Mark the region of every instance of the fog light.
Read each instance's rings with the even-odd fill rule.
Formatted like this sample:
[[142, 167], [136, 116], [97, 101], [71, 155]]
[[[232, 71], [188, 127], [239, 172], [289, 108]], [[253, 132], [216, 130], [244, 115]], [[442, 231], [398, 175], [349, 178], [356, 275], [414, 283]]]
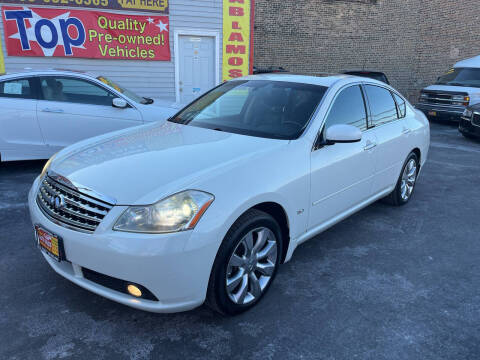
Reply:
[[127, 287], [128, 292], [133, 296], [137, 297], [141, 297], [142, 295], [142, 293], [140, 289], [136, 286], [132, 284], [129, 284]]

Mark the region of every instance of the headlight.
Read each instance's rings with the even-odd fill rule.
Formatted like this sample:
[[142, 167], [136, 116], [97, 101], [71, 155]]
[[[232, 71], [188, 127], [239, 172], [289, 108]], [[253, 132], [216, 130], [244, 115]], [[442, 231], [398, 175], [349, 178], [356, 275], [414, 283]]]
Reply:
[[428, 99], [428, 95], [427, 93], [423, 93], [423, 91], [420, 95], [419, 100], [420, 103], [422, 100], [426, 100]]
[[193, 229], [209, 206], [214, 200], [214, 196], [208, 193], [194, 190], [188, 190], [173, 195], [149, 206], [131, 206], [121, 215], [114, 226], [113, 230], [129, 232], [148, 233], [165, 233]]

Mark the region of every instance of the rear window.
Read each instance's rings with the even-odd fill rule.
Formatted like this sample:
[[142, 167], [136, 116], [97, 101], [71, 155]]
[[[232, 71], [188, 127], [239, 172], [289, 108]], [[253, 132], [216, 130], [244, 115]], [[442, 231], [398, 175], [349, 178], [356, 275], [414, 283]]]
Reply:
[[14, 79], [16, 80], [5, 81], [0, 83], [0, 97], [16, 98], [20, 98], [29, 99], [33, 98], [33, 93], [32, 88], [30, 83], [30, 79]]
[[398, 119], [397, 108], [396, 104], [389, 90], [381, 87], [370, 85], [366, 85], [365, 87], [368, 98], [370, 105], [371, 112], [372, 118], [372, 125], [379, 126], [390, 122]]

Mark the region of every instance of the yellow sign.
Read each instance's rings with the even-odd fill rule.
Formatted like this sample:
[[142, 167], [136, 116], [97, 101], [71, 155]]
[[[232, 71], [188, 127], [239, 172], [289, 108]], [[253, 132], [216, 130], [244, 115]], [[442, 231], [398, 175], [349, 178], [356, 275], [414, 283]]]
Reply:
[[251, 12], [252, 0], [224, 0], [223, 7], [223, 63], [222, 80], [227, 81], [231, 79], [248, 75], [250, 71], [251, 37]]
[[5, 72], [4, 55], [3, 56], [2, 41], [0, 36], [0, 74], [4, 74]]
[[139, 10], [154, 11], [168, 13], [168, 0], [118, 0], [118, 3], [122, 8], [127, 9]]

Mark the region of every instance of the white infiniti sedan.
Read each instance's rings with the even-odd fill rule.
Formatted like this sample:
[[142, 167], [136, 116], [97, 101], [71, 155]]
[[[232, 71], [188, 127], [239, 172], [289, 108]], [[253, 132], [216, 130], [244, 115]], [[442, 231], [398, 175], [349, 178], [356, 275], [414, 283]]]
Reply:
[[50, 160], [34, 183], [29, 194], [29, 206], [38, 245], [47, 261], [56, 272], [86, 289], [123, 304], [152, 312], [173, 312], [191, 309], [205, 303], [222, 314], [235, 314], [253, 307], [268, 290], [281, 263], [288, 261], [298, 245], [373, 202], [384, 198], [394, 205], [405, 205], [412, 197], [418, 175], [427, 158], [430, 133], [427, 119], [390, 86], [374, 80], [343, 75], [316, 77], [283, 74], [251, 76], [224, 83], [204, 95], [162, 124], [157, 123], [104, 135], [76, 144], [61, 151]]
[[80, 72], [60, 70], [37, 71], [37, 70], [0, 76], [0, 156], [0, 161], [47, 159], [64, 147], [84, 139], [117, 130], [159, 120], [165, 120], [178, 111], [171, 107], [168, 101], [141, 97], [104, 77]]

